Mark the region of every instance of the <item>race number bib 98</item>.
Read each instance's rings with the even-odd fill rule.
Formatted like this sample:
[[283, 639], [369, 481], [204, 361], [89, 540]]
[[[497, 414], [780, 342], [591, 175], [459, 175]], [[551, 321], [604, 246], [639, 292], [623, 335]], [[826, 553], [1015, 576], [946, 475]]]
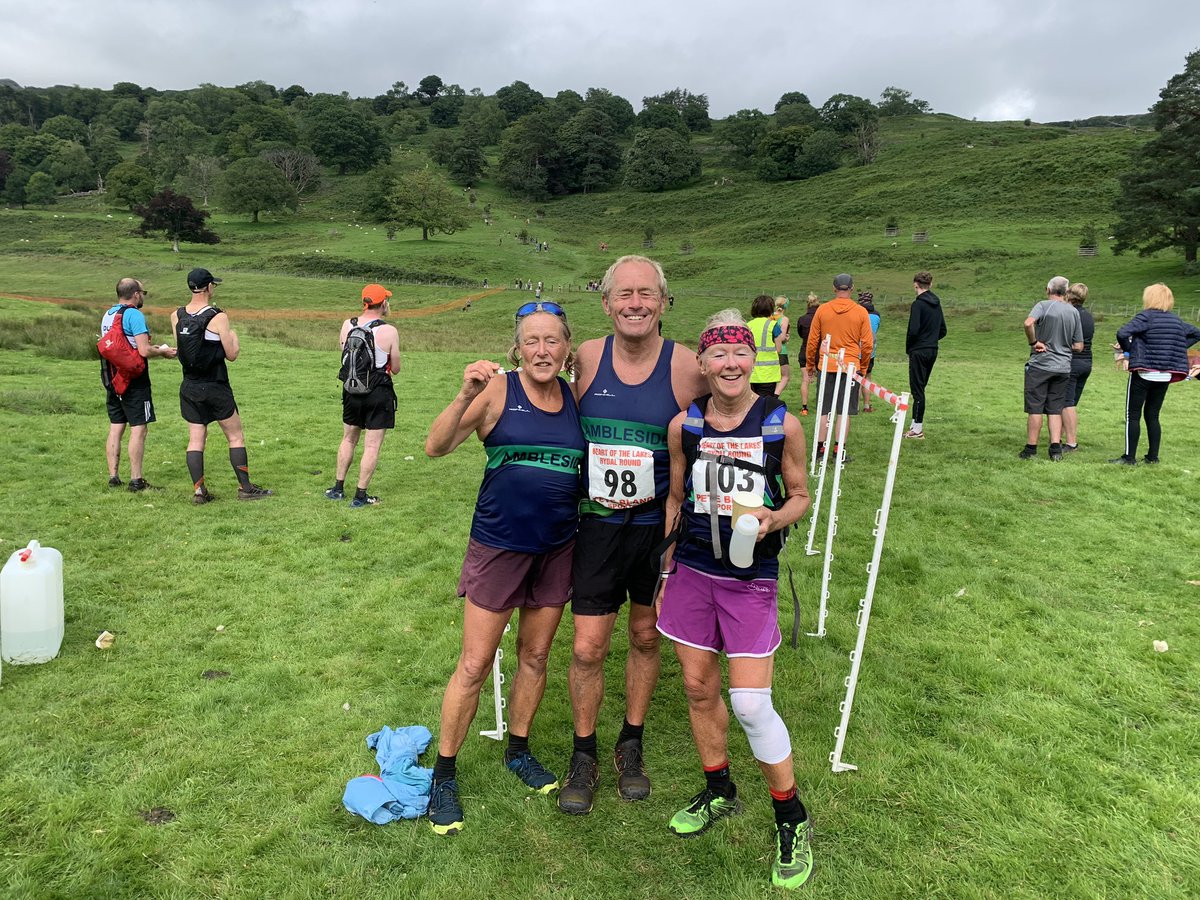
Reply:
[[610, 509], [624, 509], [641, 504], [655, 498], [655, 477], [653, 452], [647, 449], [635, 446], [589, 444], [588, 477], [590, 499]]
[[[694, 512], [706, 514], [710, 512], [711, 498], [715, 497], [718, 515], [732, 516], [732, 497], [734, 493], [744, 491], [752, 493], [761, 498], [765, 496], [765, 474], [742, 469], [730, 464], [714, 463], [717, 474], [715, 485], [708, 485], [709, 461], [699, 458], [693, 465], [692, 481], [695, 498]], [[704, 437], [700, 443], [700, 450], [706, 453], [739, 459], [761, 467], [763, 462], [763, 441], [759, 436], [750, 438], [724, 438]]]

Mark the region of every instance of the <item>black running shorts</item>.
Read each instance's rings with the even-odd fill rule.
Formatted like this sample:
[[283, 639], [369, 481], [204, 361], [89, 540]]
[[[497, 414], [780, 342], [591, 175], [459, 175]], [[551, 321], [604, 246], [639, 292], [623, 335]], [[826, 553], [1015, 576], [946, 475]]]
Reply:
[[824, 372], [825, 390], [822, 400], [821, 415], [828, 415], [833, 407], [836, 398], [836, 411], [840, 415], [843, 407], [842, 403], [848, 385], [850, 386], [848, 415], [855, 417], [858, 413], [858, 405], [859, 391], [856, 384], [852, 382], [846, 373], [842, 374], [840, 389], [834, 398], [834, 388], [837, 372]]
[[231, 387], [227, 382], [215, 382], [193, 381], [185, 379], [180, 386], [180, 406], [182, 418], [189, 423], [206, 425], [216, 421], [224, 421], [238, 412]]
[[575, 545], [572, 575], [573, 587], [572, 612], [577, 615], [604, 615], [617, 613], [628, 597], [631, 602], [646, 606], [652, 606], [661, 560], [653, 553], [664, 537], [662, 524], [622, 524], [623, 515], [619, 513], [607, 520], [597, 516], [587, 515], [581, 517]]
[[397, 400], [392, 381], [388, 381], [377, 385], [367, 394], [353, 394], [343, 391], [342, 398], [344, 424], [369, 430], [393, 429], [395, 425], [395, 415], [397, 407]]
[[1067, 389], [1070, 378], [1069, 373], [1056, 373], [1026, 365], [1024, 384], [1024, 409], [1027, 414], [1039, 414], [1057, 415], [1061, 413], [1067, 401]]
[[112, 424], [128, 424], [134, 426], [146, 425], [156, 420], [152, 400], [150, 384], [147, 378], [143, 386], [136, 381], [119, 397], [110, 386], [106, 390], [107, 396], [106, 403], [109, 419]]

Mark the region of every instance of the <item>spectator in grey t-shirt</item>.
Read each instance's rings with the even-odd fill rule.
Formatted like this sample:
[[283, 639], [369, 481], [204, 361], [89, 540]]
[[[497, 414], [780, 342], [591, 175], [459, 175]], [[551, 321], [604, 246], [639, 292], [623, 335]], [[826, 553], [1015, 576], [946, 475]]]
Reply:
[[1025, 367], [1025, 411], [1028, 415], [1027, 428], [1027, 444], [1019, 454], [1023, 460], [1036, 456], [1043, 415], [1047, 416], [1050, 435], [1049, 457], [1053, 461], [1062, 460], [1062, 411], [1065, 405], [1073, 350], [1083, 350], [1084, 336], [1078, 311], [1066, 301], [1069, 280], [1057, 275], [1047, 284], [1047, 299], [1036, 304], [1024, 322], [1024, 328], [1032, 351]]

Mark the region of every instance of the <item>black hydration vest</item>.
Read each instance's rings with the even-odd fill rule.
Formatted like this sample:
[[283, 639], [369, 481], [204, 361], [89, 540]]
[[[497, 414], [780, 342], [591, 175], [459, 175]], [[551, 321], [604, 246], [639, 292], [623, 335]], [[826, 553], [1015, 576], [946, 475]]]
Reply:
[[228, 382], [224, 348], [222, 342], [206, 340], [205, 333], [213, 318], [223, 311], [216, 307], [208, 306], [194, 314], [188, 313], [185, 306], [176, 311], [177, 322], [175, 332], [177, 347], [177, 357], [182, 365], [184, 378], [192, 381]]

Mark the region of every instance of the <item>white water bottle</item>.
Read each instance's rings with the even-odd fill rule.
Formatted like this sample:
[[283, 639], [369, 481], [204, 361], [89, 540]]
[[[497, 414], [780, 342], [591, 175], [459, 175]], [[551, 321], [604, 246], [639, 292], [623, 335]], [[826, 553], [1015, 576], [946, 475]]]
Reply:
[[757, 517], [748, 513], [741, 516], [735, 521], [729, 547], [729, 558], [732, 564], [739, 568], [748, 568], [754, 563], [754, 551], [761, 523]]

